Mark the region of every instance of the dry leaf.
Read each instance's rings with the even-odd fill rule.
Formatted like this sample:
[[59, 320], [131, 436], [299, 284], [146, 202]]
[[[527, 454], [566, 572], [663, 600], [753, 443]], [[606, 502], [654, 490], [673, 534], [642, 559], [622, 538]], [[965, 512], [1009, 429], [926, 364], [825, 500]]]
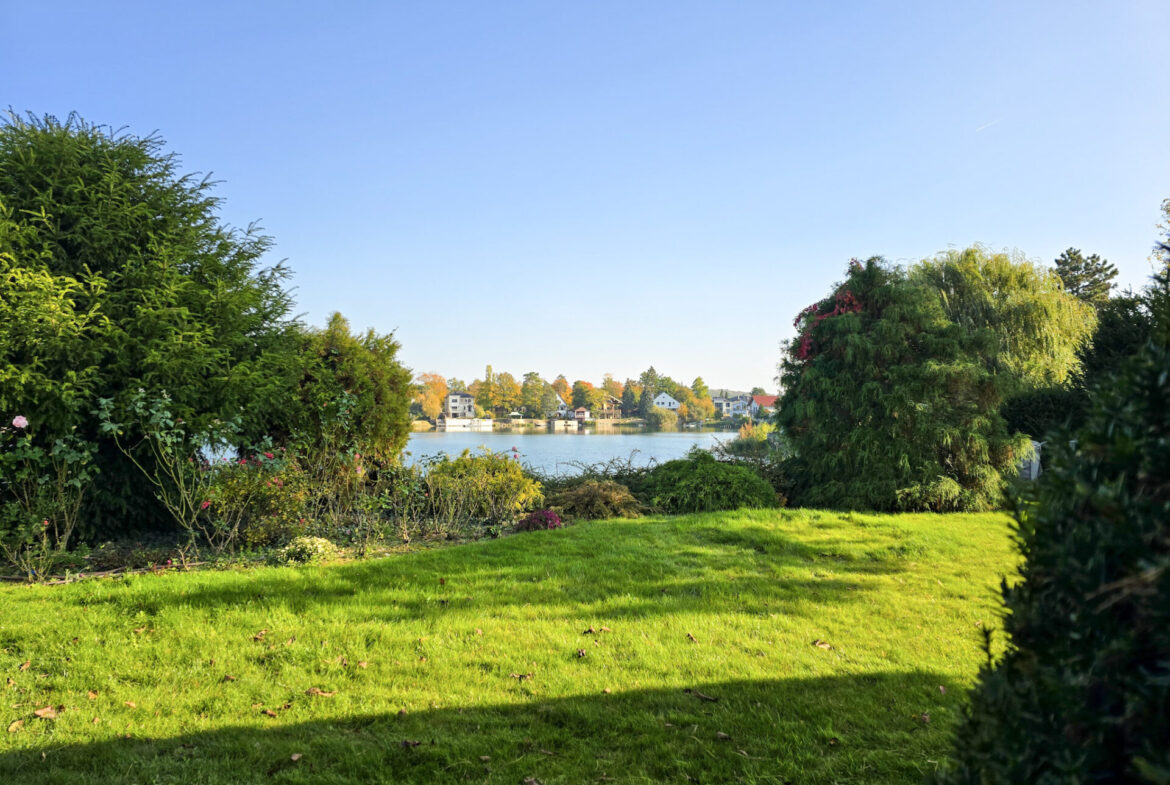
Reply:
[[349, 663], [348, 664], [348, 659], [344, 656], [339, 656], [336, 661], [338, 663], [343, 667], [347, 667]]
[[124, 705], [130, 708], [135, 709], [137, 708], [137, 704], [133, 701], [126, 701], [125, 700]]
[[291, 762], [297, 762], [303, 757], [301, 753], [293, 753], [290, 757]]
[[410, 748], [419, 746], [423, 743], [421, 741], [409, 740], [403, 740], [400, 745], [405, 748]]
[[723, 732], [716, 732], [715, 737], [718, 740], [730, 740], [731, 736]]
[[837, 746], [839, 743], [839, 739], [836, 737], [832, 737], [828, 740], [828, 744], [831, 746]]
[[223, 682], [233, 682], [237, 680], [237, 677], [229, 674], [225, 674], [223, 678]]
[[92, 719], [91, 723], [96, 725], [101, 723], [101, 719], [96, 716]]
[[43, 719], [55, 719], [58, 715], [57, 710], [52, 706], [48, 706], [34, 711], [34, 715]]
[[475, 635], [480, 636], [484, 634], [481, 628], [476, 628], [474, 632], [475, 632]]
[[404, 708], [402, 709], [401, 709], [397, 712], [397, 716], [404, 716], [408, 713], [407, 712]]
[[439, 581], [440, 585], [445, 585], [445, 578], [439, 578]]
[[147, 626], [142, 626], [144, 627], [140, 627], [133, 630], [134, 634], [140, 634], [147, 630]]
[[261, 702], [256, 703], [252, 704], [252, 708], [254, 709], [261, 708], [264, 704]]
[[483, 755], [478, 757], [481, 762], [489, 762], [491, 759], [491, 757], [487, 755]]
[[820, 639], [816, 639], [811, 644], [815, 646], [824, 650], [832, 650], [833, 647], [826, 641]]
[[312, 687], [305, 691], [306, 695], [314, 696], [331, 697], [337, 694], [337, 691], [324, 691], [316, 687]]
[[265, 709], [262, 714], [273, 718], [277, 717], [276, 712], [270, 709]]
[[359, 668], [365, 669], [369, 666], [367, 661], [359, 661], [357, 664]]
[[600, 632], [611, 632], [611, 629], [606, 626], [602, 626], [599, 628]]
[[697, 639], [689, 631], [687, 634], [687, 638], [692, 642], [693, 642], [697, 643]]
[[945, 686], [941, 685], [940, 684], [939, 689], [939, 690], [941, 694], [946, 694], [947, 691]]
[[90, 690], [87, 694], [88, 700], [95, 700], [98, 696], [98, 692]]
[[602, 692], [604, 693], [602, 694], [611, 694], [611, 689], [609, 688], [604, 688]]
[[583, 634], [589, 635], [598, 633], [597, 632], [597, 630], [593, 627], [591, 626], [581, 633]]
[[576, 655], [579, 658], [584, 658], [587, 656], [587, 652], [583, 649], [578, 649]]
[[255, 641], [259, 641], [263, 640], [268, 631], [267, 628], [260, 630], [257, 634], [255, 634], [253, 638]]
[[14, 733], [20, 730], [24, 725], [24, 720], [16, 720], [9, 725], [7, 729], [7, 733]]
[[9, 677], [6, 682], [8, 687], [13, 687], [17, 683], [13, 679]]
[[20, 671], [27, 671], [31, 666], [31, 661], [26, 661], [20, 665], [19, 668]]

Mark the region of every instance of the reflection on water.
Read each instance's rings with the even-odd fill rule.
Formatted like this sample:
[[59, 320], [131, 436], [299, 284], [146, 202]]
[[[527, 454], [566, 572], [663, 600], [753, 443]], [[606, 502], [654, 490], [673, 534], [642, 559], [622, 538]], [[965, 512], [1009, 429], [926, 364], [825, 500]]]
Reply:
[[652, 460], [660, 462], [684, 456], [692, 447], [709, 448], [719, 441], [726, 441], [735, 436], [734, 432], [689, 431], [635, 432], [585, 430], [580, 432], [552, 433], [543, 431], [527, 432], [471, 432], [461, 431], [412, 433], [406, 447], [408, 463], [414, 463], [424, 457], [444, 453], [454, 456], [466, 449], [476, 451], [482, 446], [496, 452], [509, 452], [515, 447], [524, 463], [539, 471], [549, 474], [573, 474], [578, 472], [576, 465], [601, 463], [616, 458], [632, 458], [635, 465], [646, 465]]

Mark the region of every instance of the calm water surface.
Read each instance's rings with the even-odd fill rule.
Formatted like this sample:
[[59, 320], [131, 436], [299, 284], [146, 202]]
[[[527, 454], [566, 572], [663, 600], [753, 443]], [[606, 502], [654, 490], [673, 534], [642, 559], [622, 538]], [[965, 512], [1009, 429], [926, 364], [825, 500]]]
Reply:
[[660, 462], [684, 456], [692, 447], [709, 448], [719, 441], [729, 441], [736, 433], [727, 431], [603, 432], [586, 431], [569, 433], [529, 432], [485, 432], [451, 431], [449, 432], [412, 432], [406, 448], [408, 463], [414, 463], [424, 457], [444, 453], [457, 457], [465, 448], [476, 452], [482, 446], [496, 452], [510, 452], [513, 446], [517, 448], [521, 461], [544, 473], [565, 475], [577, 473], [576, 463], [592, 464], [604, 462], [614, 458], [633, 458], [634, 465], [645, 465], [652, 460]]

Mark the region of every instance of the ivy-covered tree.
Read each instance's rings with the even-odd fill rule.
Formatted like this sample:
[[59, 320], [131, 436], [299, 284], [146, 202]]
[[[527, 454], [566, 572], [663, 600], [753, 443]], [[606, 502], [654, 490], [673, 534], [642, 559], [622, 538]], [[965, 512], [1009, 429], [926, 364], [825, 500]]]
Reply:
[[996, 342], [994, 350], [983, 355], [990, 370], [1004, 378], [1004, 393], [1009, 394], [1071, 382], [1079, 369], [1079, 353], [1091, 339], [1096, 321], [1093, 308], [1064, 291], [1060, 281], [1051, 271], [1030, 262], [1019, 253], [992, 252], [979, 245], [967, 249], [944, 252], [913, 267], [909, 275], [916, 282], [932, 288], [937, 294], [947, 318], [967, 331], [990, 330]]
[[1004, 588], [1009, 649], [1000, 661], [982, 670], [965, 721], [958, 730], [953, 765], [934, 779], [940, 783], [1017, 784], [1170, 783], [1170, 536], [1170, 277], [1163, 275], [1148, 297], [1158, 322], [1153, 339], [1112, 381], [1095, 387], [1085, 426], [1052, 440], [1053, 459], [1040, 480], [1017, 507], [1018, 534], [1024, 561], [1019, 582]]
[[779, 372], [783, 394], [775, 417], [797, 455], [788, 469], [798, 504], [881, 510], [973, 510], [993, 508], [1002, 501], [1003, 477], [1012, 474], [1024, 448], [1023, 439], [1010, 437], [998, 410], [1001, 400], [1000, 379], [988, 369], [987, 355], [996, 349], [996, 336], [986, 328], [969, 329], [948, 320], [937, 293], [875, 257], [863, 262], [851, 262], [845, 279], [824, 298], [796, 316], [797, 338], [787, 344]]
[[1108, 300], [1113, 286], [1112, 281], [1119, 275], [1116, 267], [1095, 253], [1085, 257], [1079, 249], [1069, 247], [1055, 261], [1055, 270], [1066, 292], [1091, 305], [1099, 306]]

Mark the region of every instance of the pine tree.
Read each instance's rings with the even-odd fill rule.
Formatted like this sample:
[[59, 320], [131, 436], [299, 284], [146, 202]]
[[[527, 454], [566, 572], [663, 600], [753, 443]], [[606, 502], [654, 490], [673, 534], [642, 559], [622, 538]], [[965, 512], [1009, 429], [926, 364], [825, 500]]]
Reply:
[[1119, 275], [1116, 267], [1096, 254], [1084, 257], [1079, 249], [1069, 247], [1055, 260], [1056, 272], [1061, 280], [1066, 291], [1076, 297], [1095, 306], [1099, 306], [1108, 300], [1113, 286], [1112, 281]]

